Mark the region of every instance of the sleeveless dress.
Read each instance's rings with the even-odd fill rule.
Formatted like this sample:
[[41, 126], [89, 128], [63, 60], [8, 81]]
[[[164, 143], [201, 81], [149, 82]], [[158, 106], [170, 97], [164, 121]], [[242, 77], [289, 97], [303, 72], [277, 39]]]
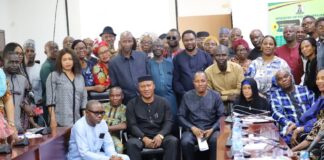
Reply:
[[0, 97], [0, 139], [5, 139], [14, 133], [14, 132], [10, 127], [6, 119], [5, 118], [5, 113], [4, 104], [8, 101], [11, 94], [9, 90], [8, 91], [9, 85], [9, 83], [7, 83], [7, 90], [4, 96]]

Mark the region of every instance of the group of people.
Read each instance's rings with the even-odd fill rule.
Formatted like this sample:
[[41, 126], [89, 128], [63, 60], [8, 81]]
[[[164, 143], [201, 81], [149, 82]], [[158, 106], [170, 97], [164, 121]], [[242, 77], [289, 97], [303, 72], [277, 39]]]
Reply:
[[[281, 135], [294, 151], [305, 149], [320, 131], [324, 130], [323, 120], [324, 74], [324, 16], [317, 19], [311, 16], [305, 16], [301, 26], [288, 25], [284, 27], [283, 34], [286, 44], [277, 48], [276, 39], [270, 35], [263, 35], [262, 31], [255, 29], [250, 32], [250, 39], [255, 49], [250, 49], [239, 28], [220, 28], [218, 38], [204, 31], [198, 33], [188, 29], [181, 34], [177, 29], [172, 29], [158, 37], [151, 33], [146, 33], [137, 40], [130, 31], [121, 32], [117, 50], [115, 47], [115, 40], [117, 35], [110, 26], [105, 27], [100, 35], [102, 42], [95, 42], [89, 38], [76, 40], [68, 35], [63, 41], [63, 49], [59, 50], [56, 42], [50, 41], [45, 44], [46, 61], [41, 64], [36, 59], [35, 44], [34, 40], [27, 40], [23, 46], [13, 42], [6, 45], [2, 57], [3, 65], [0, 70], [0, 135], [1, 143], [14, 142], [18, 133], [22, 133], [29, 128], [39, 127], [47, 123], [52, 127], [63, 126], [72, 127], [69, 149], [68, 159], [105, 159], [118, 160], [123, 159], [140, 160], [142, 148], [164, 148], [163, 159], [174, 160], [179, 158], [181, 149], [185, 160], [195, 159], [195, 148], [198, 139], [206, 139], [209, 146], [209, 159], [216, 159], [217, 138], [220, 130], [220, 117], [231, 114], [236, 110], [232, 106], [244, 106], [237, 111], [247, 114], [269, 113], [277, 123]], [[109, 92], [109, 103], [101, 103], [90, 96], [93, 92], [100, 93]], [[120, 131], [127, 131], [127, 142], [122, 142], [119, 136]], [[34, 111], [40, 106], [43, 110], [43, 115]], [[183, 133], [178, 134], [180, 125]], [[184, 48], [179, 47], [182, 40]], [[306, 61], [305, 70], [302, 64]], [[307, 133], [306, 138], [300, 135]]]

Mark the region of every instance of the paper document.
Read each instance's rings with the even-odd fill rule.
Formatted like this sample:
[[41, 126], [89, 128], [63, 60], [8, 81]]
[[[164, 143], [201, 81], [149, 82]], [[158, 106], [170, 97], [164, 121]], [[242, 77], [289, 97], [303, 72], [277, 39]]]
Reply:
[[266, 116], [259, 117], [258, 115], [257, 117], [249, 116], [250, 117], [246, 117], [242, 118], [243, 123], [251, 124], [254, 123], [261, 123], [270, 122], [274, 120], [270, 117]]
[[43, 136], [40, 134], [35, 134], [27, 131], [26, 133], [25, 131], [25, 134], [18, 135], [18, 138], [22, 139], [22, 137], [23, 139], [25, 135], [28, 139], [36, 138], [39, 138]]
[[209, 147], [206, 139], [204, 140], [200, 139], [202, 138], [197, 138], [199, 149], [201, 151], [205, 151], [209, 149]]
[[251, 150], [253, 151], [258, 150], [264, 150], [268, 144], [266, 143], [261, 143], [263, 142], [259, 143], [248, 143], [248, 144], [244, 146], [244, 150], [248, 151], [252, 151]]

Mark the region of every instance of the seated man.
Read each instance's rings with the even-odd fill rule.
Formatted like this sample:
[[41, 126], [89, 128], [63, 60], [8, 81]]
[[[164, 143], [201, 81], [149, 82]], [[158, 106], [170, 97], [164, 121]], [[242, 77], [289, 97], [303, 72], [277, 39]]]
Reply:
[[215, 57], [216, 63], [208, 67], [205, 71], [205, 72], [207, 76], [208, 83], [208, 87], [220, 93], [220, 94], [225, 106], [225, 115], [229, 115], [231, 111], [230, 105], [228, 105], [232, 102], [234, 102], [240, 93], [241, 85], [241, 83], [244, 78], [243, 70], [241, 66], [239, 64], [232, 62], [228, 59], [229, 52], [229, 48], [223, 45], [219, 45], [216, 49]]
[[104, 109], [100, 102], [95, 100], [89, 100], [86, 106], [86, 114], [80, 119], [75, 123], [71, 130], [71, 135], [69, 143], [69, 151], [67, 155], [67, 159], [70, 160], [82, 159], [91, 160], [99, 159], [112, 160], [129, 160], [129, 157], [127, 155], [117, 154], [114, 148], [114, 145], [111, 137], [108, 131], [108, 127], [105, 121], [102, 120], [103, 116], [105, 113]]
[[108, 128], [115, 146], [115, 148], [118, 153], [122, 153], [124, 149], [124, 147], [120, 139], [119, 138], [119, 134], [121, 130], [125, 130], [126, 128], [126, 107], [122, 102], [124, 96], [123, 95], [122, 89], [119, 87], [114, 87], [110, 89], [110, 92], [109, 96], [110, 102], [108, 103], [104, 103], [103, 105], [106, 113], [105, 114], [103, 118], [107, 123], [108, 124]]
[[[286, 70], [279, 70], [275, 76], [277, 84], [280, 87], [271, 94], [271, 106], [273, 111], [272, 115], [273, 119], [279, 123], [280, 134], [284, 139], [287, 144], [290, 144], [290, 141], [292, 133], [301, 123], [300, 120], [301, 116], [313, 105], [314, 101], [314, 96], [313, 92], [309, 90], [306, 86], [294, 85], [293, 78], [290, 72]], [[304, 132], [308, 133], [312, 127], [305, 127]]]
[[185, 160], [191, 160], [195, 159], [194, 152], [195, 144], [197, 144], [197, 138], [204, 138], [208, 139], [208, 142], [210, 154], [210, 160], [216, 160], [216, 150], [217, 138], [219, 131], [219, 119], [223, 114], [224, 110], [224, 106], [222, 101], [220, 95], [216, 92], [207, 88], [207, 78], [205, 72], [197, 72], [195, 74], [193, 82], [195, 89], [190, 91], [186, 92], [183, 98], [180, 106], [178, 115], [181, 124], [183, 124], [186, 130], [183, 134], [181, 141], [181, 146], [183, 150]]
[[150, 148], [152, 149], [161, 147], [164, 149], [164, 153], [163, 160], [176, 160], [178, 152], [178, 139], [170, 134], [173, 122], [169, 103], [165, 99], [154, 94], [155, 85], [151, 76], [143, 76], [138, 78], [138, 88], [140, 96], [136, 97], [129, 102], [127, 106], [126, 112], [127, 124], [131, 138], [128, 140], [126, 148], [127, 148], [127, 153], [131, 158], [133, 160], [141, 160], [141, 150], [144, 148]]

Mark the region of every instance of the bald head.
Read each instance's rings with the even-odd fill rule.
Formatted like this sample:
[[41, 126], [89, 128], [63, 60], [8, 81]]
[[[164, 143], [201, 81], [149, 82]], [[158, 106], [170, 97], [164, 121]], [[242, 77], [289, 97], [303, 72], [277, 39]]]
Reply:
[[128, 38], [129, 37], [133, 37], [132, 33], [129, 31], [124, 31], [126, 32], [122, 32], [120, 35], [120, 39]]
[[293, 77], [289, 70], [280, 70], [278, 71], [277, 71], [275, 75], [276, 81], [279, 87], [283, 89], [283, 90], [287, 92], [291, 92], [294, 88], [294, 84]]
[[298, 43], [301, 43], [303, 39], [305, 39], [307, 35], [305, 32], [303, 27], [298, 25], [299, 26], [295, 26], [296, 30], [296, 38]]
[[286, 25], [284, 28], [283, 34], [284, 38], [285, 39], [287, 43], [292, 43], [296, 41], [296, 29], [294, 25]]
[[194, 79], [192, 80], [194, 80], [198, 77], [202, 77], [207, 80], [207, 76], [205, 72], [201, 71], [199, 71], [194, 74]]
[[122, 32], [120, 36], [120, 40], [119, 42], [121, 54], [123, 54], [125, 56], [129, 56], [131, 53], [134, 42], [132, 33], [128, 31], [124, 31], [126, 32]]
[[228, 56], [229, 52], [229, 48], [226, 46], [222, 45], [218, 45], [216, 48], [216, 53], [226, 53]]
[[72, 44], [74, 40], [74, 38], [70, 36], [66, 36], [63, 41], [63, 48], [67, 48], [71, 49]]
[[231, 31], [231, 38], [230, 36], [231, 40], [231, 41], [235, 41], [235, 40], [243, 38], [241, 29], [237, 28], [233, 28]]
[[250, 39], [254, 47], [260, 48], [261, 46], [261, 42], [264, 36], [262, 32], [260, 31], [262, 30], [256, 29], [255, 29], [251, 31], [250, 35]]
[[102, 107], [101, 103], [97, 100], [91, 100], [87, 102], [86, 106], [86, 110], [93, 110], [98, 107]]
[[48, 58], [55, 59], [56, 59], [56, 58], [58, 54], [58, 47], [57, 43], [56, 43], [53, 41], [48, 41], [45, 45], [45, 54], [46, 54]]

